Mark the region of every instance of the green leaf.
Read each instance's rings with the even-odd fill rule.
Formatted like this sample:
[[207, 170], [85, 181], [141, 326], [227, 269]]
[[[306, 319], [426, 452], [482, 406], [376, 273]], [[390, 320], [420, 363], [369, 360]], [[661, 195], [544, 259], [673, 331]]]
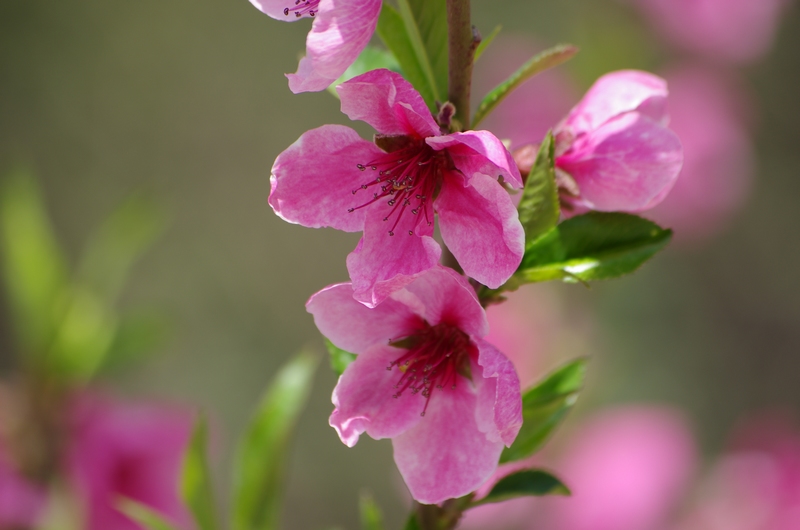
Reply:
[[192, 513], [197, 524], [199, 530], [215, 530], [217, 526], [216, 520], [211, 478], [207, 458], [207, 424], [205, 419], [201, 416], [197, 421], [187, 450], [184, 459], [180, 488], [182, 497]]
[[535, 75], [565, 62], [578, 52], [578, 48], [572, 45], [559, 45], [542, 52], [535, 56], [522, 66], [507, 79], [487, 94], [480, 104], [473, 119], [472, 129], [476, 129], [479, 123], [510, 93], [528, 79]]
[[505, 463], [526, 458], [541, 448], [544, 443], [573, 406], [582, 387], [586, 371], [586, 359], [577, 359], [558, 369], [537, 385], [525, 392], [522, 398], [523, 426], [511, 447], [504, 449], [499, 462]]
[[574, 217], [562, 223], [527, 247], [519, 268], [508, 284], [510, 289], [525, 283], [558, 280], [569, 282], [584, 282], [614, 278], [633, 272], [659, 251], [664, 248], [671, 238], [672, 231], [661, 227], [650, 221], [631, 214], [592, 212]]
[[278, 528], [282, 494], [285, 488], [282, 482], [290, 437], [299, 416], [306, 403], [318, 361], [316, 356], [306, 353], [298, 355], [280, 370], [266, 391], [247, 429], [239, 443], [234, 459], [233, 482], [234, 491], [232, 517], [232, 530], [273, 530]]
[[361, 525], [362, 530], [383, 530], [384, 526], [383, 517], [380, 509], [370, 494], [365, 492], [361, 494], [359, 502], [359, 509]]
[[420, 93], [431, 111], [435, 111], [435, 104], [440, 98], [432, 68], [419, 30], [413, 18], [413, 14], [407, 0], [400, 0], [401, 10], [399, 11], [385, 1], [382, 7], [377, 28], [377, 33], [387, 47], [396, 57], [407, 79]]
[[531, 469], [516, 472], [505, 477], [498, 481], [486, 497], [473, 504], [473, 506], [491, 503], [502, 502], [513, 498], [525, 496], [566, 495], [570, 495], [570, 490], [557, 478], [545, 471]]
[[373, 46], [368, 45], [354, 62], [347, 69], [342, 76], [329, 86], [327, 90], [333, 95], [338, 98], [338, 94], [335, 89], [336, 86], [352, 78], [372, 70], [385, 68], [400, 73], [400, 66], [394, 54], [387, 50]]
[[347, 367], [351, 363], [356, 359], [356, 354], [348, 352], [337, 347], [329, 340], [325, 338], [325, 344], [328, 350], [331, 368], [337, 375], [341, 375]]
[[502, 29], [502, 25], [497, 25], [487, 37], [483, 37], [475, 52], [474, 62], [477, 62], [485, 51]]
[[160, 514], [148, 506], [128, 498], [119, 498], [115, 504], [120, 511], [144, 527], [148, 530], [177, 530], [176, 526], [169, 522]]
[[420, 525], [416, 513], [412, 512], [409, 516], [404, 527], [404, 530], [422, 530]]
[[137, 311], [123, 316], [119, 321], [113, 341], [105, 357], [102, 369], [107, 370], [115, 370], [126, 367], [130, 364], [154, 353], [170, 336], [173, 328], [170, 320], [162, 313], [150, 311]]
[[555, 179], [555, 144], [553, 136], [550, 131], [541, 145], [535, 162], [527, 178], [522, 196], [518, 208], [520, 221], [525, 231], [526, 245], [536, 240], [557, 225], [560, 214], [558, 191]]
[[65, 259], [58, 245], [45, 209], [41, 190], [36, 180], [28, 170], [17, 169], [4, 179], [0, 188], [0, 247], [3, 259], [2, 268], [16, 329], [25, 353], [40, 356], [44, 354], [55, 332], [58, 301], [66, 287], [66, 270]]
[[128, 199], [112, 213], [90, 238], [82, 257], [78, 271], [78, 278], [80, 282], [95, 291], [109, 306], [114, 303], [126, 281], [133, 265], [152, 244], [155, 239], [162, 233], [165, 225], [164, 219], [151, 201], [141, 194], [135, 194]]
[[[438, 101], [443, 102], [447, 99], [449, 82], [449, 58], [447, 12], [447, 0], [407, 0], [414, 21], [416, 22], [433, 75]], [[403, 0], [398, 0], [403, 14]]]

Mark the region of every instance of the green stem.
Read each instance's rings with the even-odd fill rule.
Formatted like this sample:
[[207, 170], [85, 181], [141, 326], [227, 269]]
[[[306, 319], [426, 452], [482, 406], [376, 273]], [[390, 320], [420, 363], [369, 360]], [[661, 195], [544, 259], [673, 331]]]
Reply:
[[455, 120], [459, 123], [457, 129], [462, 130], [470, 125], [470, 93], [474, 54], [479, 41], [475, 36], [471, 25], [470, 0], [447, 0], [448, 43], [449, 47], [449, 100], [456, 108]]

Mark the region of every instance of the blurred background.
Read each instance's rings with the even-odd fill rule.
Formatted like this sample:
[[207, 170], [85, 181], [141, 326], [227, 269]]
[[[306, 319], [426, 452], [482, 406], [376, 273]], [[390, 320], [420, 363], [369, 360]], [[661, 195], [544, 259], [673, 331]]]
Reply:
[[[267, 202], [271, 161], [304, 131], [325, 123], [347, 123], [330, 93], [291, 95], [282, 73], [295, 71], [309, 21], [283, 25], [262, 15], [245, 0], [141, 0], [137, 2], [5, 0], [0, 5], [0, 177], [22, 165], [38, 176], [57, 238], [74, 266], [94, 228], [135, 191], [151, 197], [167, 219], [164, 234], [134, 267], [118, 308], [154, 307], [167, 316], [172, 332], [146, 360], [107, 372], [100, 384], [107, 392], [134, 400], [162, 401], [207, 410], [215, 427], [214, 464], [221, 491], [226, 491], [230, 449], [275, 369], [305, 345], [323, 352], [322, 341], [303, 305], [310, 294], [331, 283], [346, 281], [345, 257], [355, 245], [358, 235], [289, 225], [274, 215]], [[609, 0], [507, 1], [475, 0], [473, 21], [485, 36], [499, 23], [503, 30], [477, 66], [474, 101], [535, 52], [563, 41], [579, 45], [582, 53], [557, 71], [532, 81], [485, 125], [501, 136], [530, 142], [556, 123], [600, 74], [616, 69], [640, 68], [664, 75], [673, 86], [673, 125], [692, 154], [691, 183], [676, 185], [676, 204], [666, 203], [651, 216], [677, 231], [673, 245], [634, 276], [605, 284], [527, 286], [516, 297], [522, 326], [542, 338], [530, 354], [540, 375], [576, 355], [592, 355], [588, 389], [555, 444], [592, 411], [624, 402], [676, 406], [684, 414], [707, 461], [726, 447], [731, 432], [743, 417], [777, 409], [796, 421], [800, 412], [800, 249], [796, 227], [800, 225], [800, 8], [787, 2], [770, 12], [745, 15], [758, 34], [751, 38], [736, 28], [735, 12], [717, 26], [692, 13], [703, 34], [693, 40], [691, 24], [659, 13], [659, 2]], [[391, 458], [391, 444], [363, 438], [353, 450], [345, 447], [327, 424], [336, 377], [322, 365], [291, 451], [285, 528], [357, 528], [357, 497], [362, 490], [372, 491], [390, 521], [400, 521], [410, 505]], [[0, 290], [0, 377], [13, 369], [18, 348], [4, 292]]]

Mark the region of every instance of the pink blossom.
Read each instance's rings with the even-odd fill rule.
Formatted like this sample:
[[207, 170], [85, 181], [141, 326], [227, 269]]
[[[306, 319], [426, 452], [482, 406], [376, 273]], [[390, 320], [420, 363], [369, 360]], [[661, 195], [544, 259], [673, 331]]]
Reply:
[[149, 406], [123, 406], [93, 398], [80, 399], [72, 412], [67, 459], [67, 468], [85, 504], [87, 530], [136, 530], [140, 528], [114, 507], [118, 497], [124, 496], [148, 505], [183, 528], [190, 527], [190, 516], [178, 496], [178, 481], [183, 455], [191, 430], [191, 416], [182, 411]]
[[[595, 416], [571, 434], [562, 457], [554, 463], [548, 458], [549, 466], [570, 488], [573, 496], [566, 498], [525, 499], [516, 502], [510, 511], [499, 505], [482, 507], [467, 513], [464, 529], [488, 528], [487, 521], [494, 517], [492, 528], [518, 528], [523, 529], [546, 528], [553, 530], [648, 530], [659, 527], [676, 506], [691, 477], [695, 461], [695, 448], [691, 433], [682, 417], [673, 410], [654, 406], [629, 406], [608, 410]], [[520, 464], [514, 464], [510, 469], [500, 468], [498, 478], [515, 470]]]
[[485, 131], [442, 134], [418, 92], [399, 75], [386, 70], [374, 70], [337, 86], [343, 111], [352, 119], [366, 121], [379, 132], [377, 141], [385, 150], [359, 136], [352, 128], [329, 124], [305, 133], [278, 157], [272, 169], [270, 205], [284, 220], [310, 227], [331, 227], [350, 232], [363, 231], [363, 237], [346, 261], [356, 299], [370, 307], [378, 304], [392, 292], [410, 283], [417, 275], [437, 265], [442, 250], [433, 238], [435, 212], [438, 216], [441, 236], [467, 275], [492, 288], [499, 287], [515, 272], [524, 251], [524, 233], [509, 195], [497, 179], [501, 177], [514, 188], [522, 185], [520, 174], [509, 152], [495, 136]]
[[556, 138], [557, 172], [562, 190], [562, 200], [577, 209], [636, 212], [651, 208], [660, 202], [675, 182], [681, 167], [683, 156], [680, 140], [667, 126], [667, 86], [664, 80], [649, 73], [629, 70], [610, 73], [597, 80], [584, 97], [555, 129]]
[[753, 148], [742, 113], [744, 98], [739, 87], [729, 77], [700, 66], [685, 66], [666, 73], [670, 86], [670, 126], [681, 139], [684, 150], [684, 164], [675, 185], [663, 202], [647, 215], [657, 222], [674, 229], [679, 241], [698, 241], [708, 238], [721, 230], [744, 201], [749, 190], [754, 171]]
[[765, 418], [755, 422], [751, 422], [744, 427], [732, 449], [719, 460], [702, 486], [694, 508], [675, 528], [679, 530], [795, 530], [800, 528], [800, 434], [791, 428], [786, 420], [775, 418]]
[[469, 282], [450, 269], [438, 265], [388, 297], [381, 305], [371, 309], [355, 301], [352, 284], [340, 284], [328, 287], [313, 296], [306, 305], [321, 332], [337, 346], [359, 355], [341, 376], [331, 398], [336, 407], [329, 420], [347, 446], [353, 447], [364, 432], [374, 439], [392, 438], [395, 461], [413, 497], [423, 503], [437, 503], [472, 492], [495, 471], [502, 448], [513, 442], [522, 423], [519, 381], [510, 360], [482, 338], [489, 332], [485, 315]]
[[714, 59], [732, 62], [747, 62], [760, 58], [771, 48], [781, 15], [788, 1], [784, 0], [635, 0], [652, 23], [669, 42], [688, 51], [701, 54]]
[[359, 55], [369, 42], [376, 27], [381, 7], [381, 0], [250, 0], [253, 5], [266, 14], [277, 20], [292, 21], [307, 17], [313, 17], [314, 21], [306, 42], [306, 56], [301, 59], [296, 74], [287, 74], [290, 89], [295, 93], [323, 90], [340, 77]]
[[[552, 69], [534, 77], [508, 95], [482, 123], [486, 129], [490, 130], [503, 140], [508, 139], [513, 147], [539, 143], [551, 127], [567, 113], [578, 96], [577, 88], [562, 69]], [[473, 94], [484, 95], [503, 81], [537, 52], [544, 49], [526, 35], [505, 36], [501, 35], [489, 46], [475, 66]]]
[[46, 495], [44, 488], [38, 487], [23, 477], [13, 466], [0, 447], [0, 528], [33, 528], [44, 510], [46, 502]]

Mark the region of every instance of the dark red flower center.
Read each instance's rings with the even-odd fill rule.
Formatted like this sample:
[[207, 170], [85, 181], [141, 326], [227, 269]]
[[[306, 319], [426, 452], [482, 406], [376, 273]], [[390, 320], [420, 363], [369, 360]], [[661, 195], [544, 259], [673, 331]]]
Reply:
[[291, 12], [298, 18], [307, 14], [313, 18], [318, 10], [319, 0], [295, 0], [295, 4], [294, 7], [288, 7], [284, 9], [284, 15], [289, 16]]
[[358, 170], [363, 171], [377, 172], [377, 177], [368, 181], [352, 192], [354, 196], [361, 190], [373, 190], [373, 199], [347, 210], [351, 212], [385, 200], [386, 214], [382, 220], [387, 221], [394, 220], [388, 234], [393, 237], [396, 227], [405, 213], [416, 217], [412, 228], [408, 231], [409, 235], [414, 235], [414, 231], [423, 221], [428, 227], [432, 224], [434, 216], [432, 202], [441, 184], [442, 171], [446, 163], [446, 154], [435, 151], [422, 140], [406, 139], [406, 147], [386, 153], [365, 164], [357, 164]]
[[394, 388], [398, 391], [392, 396], [399, 399], [405, 391], [410, 391], [412, 395], [419, 393], [426, 399], [420, 416], [424, 416], [434, 391], [455, 390], [460, 378], [469, 376], [469, 359], [475, 348], [466, 334], [457, 327], [443, 323], [433, 326], [429, 326], [410, 336], [397, 340], [391, 341], [391, 345], [407, 349], [406, 353], [400, 356], [386, 368], [390, 371], [397, 367], [402, 374]]

